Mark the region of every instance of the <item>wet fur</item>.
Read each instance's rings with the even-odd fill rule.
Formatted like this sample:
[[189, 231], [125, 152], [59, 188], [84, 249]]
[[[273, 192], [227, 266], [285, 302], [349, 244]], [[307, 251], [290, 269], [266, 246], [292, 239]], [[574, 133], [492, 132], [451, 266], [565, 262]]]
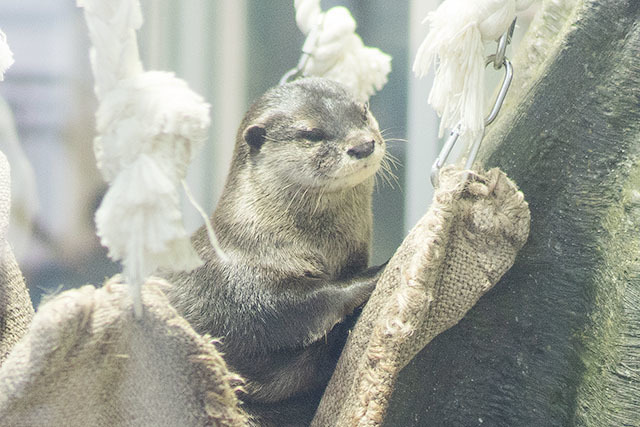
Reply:
[[[195, 271], [168, 276], [174, 287], [170, 296], [174, 305], [198, 332], [221, 338], [225, 360], [247, 380], [243, 401], [258, 425], [306, 425], [310, 420], [339, 355], [350, 325], [345, 319], [366, 302], [374, 287], [379, 269], [367, 269], [372, 227], [371, 200], [374, 174], [378, 170], [385, 146], [377, 124], [365, 106], [357, 103], [341, 85], [321, 79], [304, 79], [270, 90], [249, 109], [239, 129], [232, 164], [222, 196], [213, 217], [215, 231], [229, 259], [226, 263], [216, 256], [202, 228], [193, 235], [193, 243], [206, 264]], [[346, 152], [370, 140], [376, 141], [374, 153], [362, 159], [355, 159]]]

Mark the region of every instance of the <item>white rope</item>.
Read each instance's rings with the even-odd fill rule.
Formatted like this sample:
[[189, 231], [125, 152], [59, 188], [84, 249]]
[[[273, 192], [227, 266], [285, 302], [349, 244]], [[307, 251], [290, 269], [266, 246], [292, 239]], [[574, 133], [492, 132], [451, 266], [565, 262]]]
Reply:
[[[6, 243], [6, 237], [9, 226], [9, 221], [11, 202], [11, 190], [10, 167], [5, 155], [0, 150], [0, 263], [3, 263], [4, 250]], [[13, 64], [13, 55], [6, 41], [6, 35], [0, 30], [0, 81], [3, 80], [5, 71]]]
[[0, 265], [4, 264], [5, 249], [7, 244], [7, 234], [10, 223], [11, 197], [11, 189], [10, 166], [4, 154], [0, 150]]
[[122, 261], [125, 275], [131, 287], [136, 315], [141, 315], [140, 287], [143, 281], [160, 266], [175, 270], [190, 270], [202, 264], [184, 228], [180, 208], [179, 186], [186, 174], [188, 165], [206, 138], [210, 122], [209, 105], [184, 82], [171, 73], [155, 71], [144, 72], [138, 53], [136, 31], [143, 24], [139, 0], [77, 0], [77, 4], [83, 8], [93, 46], [91, 50], [91, 61], [95, 79], [95, 92], [100, 102], [96, 117], [98, 135], [93, 142], [99, 169], [110, 186], [96, 214], [97, 231], [111, 258]]
[[420, 78], [427, 74], [432, 64], [437, 64], [433, 86], [429, 96], [429, 102], [441, 117], [439, 135], [443, 136], [445, 128], [451, 129], [461, 122], [461, 134], [470, 133], [472, 138], [476, 138], [484, 129], [484, 111], [485, 103], [484, 74], [485, 62], [484, 47], [487, 42], [494, 41], [506, 32], [518, 12], [528, 8], [534, 0], [446, 0], [434, 11], [429, 13], [424, 21], [430, 24], [430, 31], [418, 50], [413, 67], [414, 72]]
[[362, 40], [356, 33], [356, 23], [348, 10], [343, 7], [334, 7], [323, 13], [320, 7], [320, 0], [295, 0], [296, 20], [299, 29], [308, 36], [303, 51], [309, 56], [302, 71], [303, 75], [323, 77], [338, 81], [349, 87], [357, 98], [364, 102], [377, 91], [381, 90], [387, 81], [387, 76], [391, 69], [391, 57], [378, 49], [364, 46]]
[[4, 74], [10, 66], [14, 63], [13, 54], [8, 45], [6, 39], [6, 35], [0, 30], [0, 81], [4, 81]]

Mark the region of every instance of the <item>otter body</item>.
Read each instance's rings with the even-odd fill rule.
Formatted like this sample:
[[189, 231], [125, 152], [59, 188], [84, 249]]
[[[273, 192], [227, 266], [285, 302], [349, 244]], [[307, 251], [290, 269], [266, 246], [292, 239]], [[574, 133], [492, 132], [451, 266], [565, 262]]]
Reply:
[[334, 367], [347, 335], [347, 328], [342, 321], [368, 300], [377, 279], [377, 269], [367, 269], [372, 231], [371, 202], [374, 178], [385, 152], [385, 144], [375, 120], [366, 106], [355, 101], [341, 84], [311, 77], [273, 88], [255, 102], [245, 116], [238, 132], [232, 164], [221, 199], [213, 215], [214, 229], [229, 260], [220, 260], [211, 247], [204, 229], [197, 230], [192, 239], [205, 264], [192, 272], [171, 275], [167, 278], [174, 284], [170, 297], [173, 304], [197, 331], [221, 338], [221, 349], [228, 364], [246, 379], [244, 400], [247, 411], [262, 425], [308, 425]]

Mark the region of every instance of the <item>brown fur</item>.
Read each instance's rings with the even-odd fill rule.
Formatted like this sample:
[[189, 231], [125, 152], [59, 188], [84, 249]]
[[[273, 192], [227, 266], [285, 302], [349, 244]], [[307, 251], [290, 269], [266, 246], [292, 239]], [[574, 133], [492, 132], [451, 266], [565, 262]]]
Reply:
[[245, 406], [259, 425], [304, 425], [309, 422], [343, 345], [348, 326], [341, 322], [367, 300], [375, 285], [377, 269], [367, 270], [372, 226], [371, 200], [374, 177], [386, 148], [376, 121], [365, 106], [356, 102], [340, 84], [321, 79], [304, 79], [271, 89], [251, 106], [240, 126], [232, 164], [222, 196], [212, 219], [215, 230], [229, 261], [220, 260], [211, 247], [204, 228], [194, 233], [193, 242], [206, 265], [194, 271], [168, 276], [175, 285], [169, 298], [197, 331], [220, 337], [227, 362], [246, 379]]

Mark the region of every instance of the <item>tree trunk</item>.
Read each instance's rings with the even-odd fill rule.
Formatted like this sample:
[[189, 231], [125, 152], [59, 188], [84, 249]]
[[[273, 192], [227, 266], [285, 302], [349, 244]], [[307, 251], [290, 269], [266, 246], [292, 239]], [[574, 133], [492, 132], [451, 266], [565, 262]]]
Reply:
[[531, 209], [531, 236], [509, 273], [456, 326], [433, 340], [401, 373], [386, 421], [387, 426], [560, 426], [571, 425], [602, 426], [640, 426], [640, 0], [548, 0], [514, 61], [516, 79], [499, 120], [489, 128], [481, 155], [485, 168], [499, 166], [523, 191]]

